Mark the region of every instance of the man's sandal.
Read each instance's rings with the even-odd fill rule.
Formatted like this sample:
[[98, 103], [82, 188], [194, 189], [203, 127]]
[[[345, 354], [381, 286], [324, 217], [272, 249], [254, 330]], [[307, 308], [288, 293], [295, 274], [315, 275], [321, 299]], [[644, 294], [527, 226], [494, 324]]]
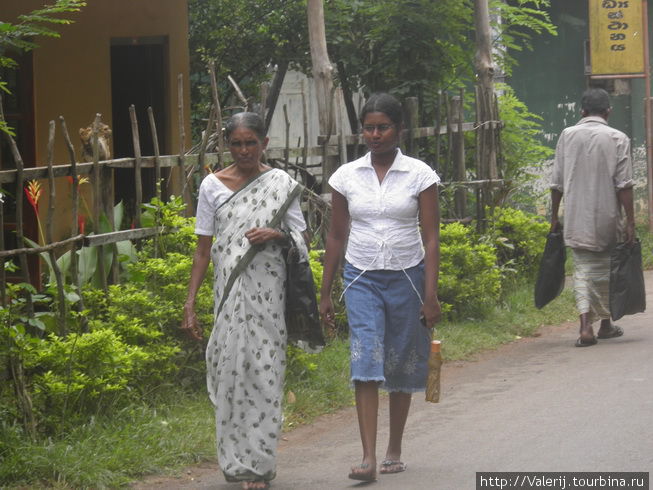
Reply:
[[599, 339], [607, 339], [619, 337], [623, 335], [624, 334], [624, 330], [620, 327], [616, 325], [612, 325], [610, 329], [607, 332], [601, 333], [600, 329], [597, 335], [598, 340]]

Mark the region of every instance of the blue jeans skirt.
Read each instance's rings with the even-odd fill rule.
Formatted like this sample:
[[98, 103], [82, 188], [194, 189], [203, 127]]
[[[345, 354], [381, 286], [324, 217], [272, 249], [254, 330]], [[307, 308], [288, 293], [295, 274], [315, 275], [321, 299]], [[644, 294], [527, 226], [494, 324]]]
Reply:
[[351, 381], [379, 381], [384, 389], [390, 392], [413, 392], [424, 391], [427, 377], [431, 332], [420, 323], [421, 300], [415, 289], [423, 296], [424, 286], [424, 265], [420, 264], [404, 270], [369, 270], [360, 275], [362, 271], [346, 262], [344, 269], [345, 300], [350, 331]]

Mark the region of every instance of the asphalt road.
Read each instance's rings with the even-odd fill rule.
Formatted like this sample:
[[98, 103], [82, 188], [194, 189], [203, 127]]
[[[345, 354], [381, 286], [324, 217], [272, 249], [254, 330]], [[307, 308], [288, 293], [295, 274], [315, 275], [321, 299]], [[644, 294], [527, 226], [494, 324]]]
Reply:
[[[623, 318], [618, 323], [626, 332], [621, 338], [600, 341], [593, 347], [574, 348], [578, 325], [574, 323], [542, 329], [539, 336], [521, 340], [467, 362], [446, 364], [443, 371], [443, 395], [440, 404], [425, 403], [422, 395], [415, 395], [405, 434], [402, 459], [409, 465], [405, 473], [380, 476], [376, 483], [359, 484], [347, 478], [349, 467], [360, 461], [360, 446], [355, 411], [351, 409], [320, 418], [317, 422], [284, 435], [279, 451], [278, 474], [272, 485], [272, 489], [337, 489], [363, 486], [376, 489], [423, 489], [460, 490], [476, 488], [476, 472], [510, 471], [557, 472], [651, 472], [653, 468], [653, 272], [646, 272], [648, 312]], [[190, 468], [177, 478], [156, 477], [139, 484], [134, 488], [235, 489], [237, 485], [225, 483], [216, 466], [209, 464]], [[382, 458], [387, 438], [387, 400], [382, 399], [377, 457]]]

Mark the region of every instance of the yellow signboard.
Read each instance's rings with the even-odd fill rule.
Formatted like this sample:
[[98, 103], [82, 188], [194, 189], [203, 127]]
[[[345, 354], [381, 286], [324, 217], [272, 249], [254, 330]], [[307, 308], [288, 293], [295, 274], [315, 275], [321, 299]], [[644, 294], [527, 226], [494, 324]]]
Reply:
[[644, 72], [644, 42], [642, 14], [642, 0], [589, 0], [591, 75], [641, 74]]

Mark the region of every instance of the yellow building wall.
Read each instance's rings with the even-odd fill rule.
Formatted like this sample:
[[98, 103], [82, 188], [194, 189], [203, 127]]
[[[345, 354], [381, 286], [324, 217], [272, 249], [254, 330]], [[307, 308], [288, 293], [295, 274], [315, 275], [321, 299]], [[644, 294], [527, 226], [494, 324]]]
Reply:
[[[190, 123], [188, 16], [187, 0], [88, 0], [86, 7], [76, 14], [65, 14], [66, 18], [74, 20], [73, 24], [55, 27], [62, 37], [56, 39], [42, 38], [35, 39], [39, 47], [33, 51], [34, 89], [35, 149], [37, 166], [46, 165], [49, 122], [63, 115], [77, 154], [77, 161], [81, 159], [79, 129], [92, 123], [96, 113], [101, 113], [104, 122], [113, 128], [111, 92], [111, 38], [167, 37], [166, 122], [164, 130], [167, 147], [161, 152], [178, 153], [180, 143], [178, 105], [178, 75], [182, 74], [183, 84], [184, 123], [187, 147], [189, 147]], [[2, 1], [0, 8], [0, 19], [13, 23], [19, 15], [42, 7], [44, 0]], [[70, 216], [69, 182], [60, 178], [57, 187], [57, 216]], [[70, 163], [58, 121], [54, 158], [55, 164]], [[70, 223], [57, 220], [55, 239], [70, 235]], [[47, 189], [45, 189], [40, 213], [43, 220], [47, 207]], [[89, 204], [93, 202], [89, 189], [84, 189]]]

